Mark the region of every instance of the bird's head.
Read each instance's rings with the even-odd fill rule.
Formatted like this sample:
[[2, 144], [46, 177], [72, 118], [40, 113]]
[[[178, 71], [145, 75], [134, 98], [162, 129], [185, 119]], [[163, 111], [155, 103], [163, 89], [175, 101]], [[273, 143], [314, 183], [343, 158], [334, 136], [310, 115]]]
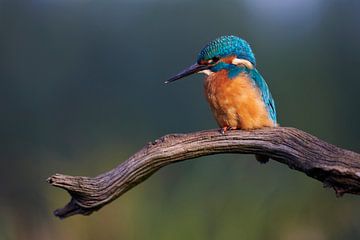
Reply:
[[197, 62], [166, 81], [166, 83], [172, 82], [192, 74], [197, 73], [204, 73], [208, 75], [212, 73], [238, 65], [242, 65], [248, 68], [253, 68], [256, 63], [255, 57], [251, 49], [249, 44], [244, 40], [238, 37], [234, 36], [222, 36], [208, 43], [200, 52], [197, 59]]

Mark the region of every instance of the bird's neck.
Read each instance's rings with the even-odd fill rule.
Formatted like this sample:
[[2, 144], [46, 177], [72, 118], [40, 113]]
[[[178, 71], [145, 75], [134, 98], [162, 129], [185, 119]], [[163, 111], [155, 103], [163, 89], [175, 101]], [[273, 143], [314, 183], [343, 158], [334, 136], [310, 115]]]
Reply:
[[216, 73], [221, 71], [225, 71], [227, 72], [227, 76], [229, 79], [233, 79], [242, 73], [248, 73], [252, 70], [243, 65], [236, 65], [231, 63], [221, 62], [211, 68], [211, 72]]

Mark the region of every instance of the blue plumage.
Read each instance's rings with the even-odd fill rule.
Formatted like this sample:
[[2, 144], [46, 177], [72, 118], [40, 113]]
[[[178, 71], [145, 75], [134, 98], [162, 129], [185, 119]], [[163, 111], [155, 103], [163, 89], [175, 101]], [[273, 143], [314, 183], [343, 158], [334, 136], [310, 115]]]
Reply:
[[255, 69], [250, 70], [250, 76], [256, 85], [260, 90], [262, 97], [270, 117], [273, 121], [275, 123], [277, 123], [277, 119], [276, 112], [275, 103], [270, 91], [265, 80], [264, 79], [258, 71], [258, 70], [254, 68]]
[[[210, 75], [205, 80], [205, 88], [207, 93], [207, 97], [218, 123], [224, 131], [228, 128], [252, 129], [277, 125], [277, 121], [275, 104], [267, 84], [264, 79], [255, 67], [256, 60], [249, 44], [244, 40], [235, 36], [222, 36], [210, 42], [202, 49], [198, 55], [197, 62], [168, 80], [167, 83], [172, 82], [192, 74], [201, 72]], [[244, 87], [241, 78], [236, 78], [241, 74], [246, 74], [251, 81], [247, 83], [250, 88]], [[231, 88], [234, 91], [241, 91], [238, 96], [233, 94]], [[246, 96], [246, 92], [252, 99], [240, 96]], [[261, 95], [260, 100], [257, 90], [258, 89]], [[233, 84], [227, 81], [232, 81], [237, 84]], [[219, 71], [226, 70], [224, 74]], [[261, 100], [264, 103], [265, 107], [261, 104]], [[251, 83], [255, 88], [252, 87]]]
[[[245, 59], [249, 61], [254, 64], [256, 60], [252, 51], [249, 45], [246, 41], [241, 39], [237, 37], [231, 36], [227, 37], [225, 36], [215, 40], [206, 45], [201, 51], [199, 55], [198, 61], [205, 61], [214, 57], [224, 57], [234, 55], [238, 58]], [[230, 79], [235, 78], [238, 74], [246, 72], [253, 81], [256, 86], [260, 91], [263, 100], [270, 117], [275, 124], [277, 121], [275, 103], [270, 91], [266, 82], [259, 72], [256, 68], [250, 69], [243, 66], [239, 66], [222, 62], [221, 62], [209, 68], [213, 72], [217, 72], [225, 69], [228, 71], [228, 75]], [[235, 42], [235, 47], [240, 46], [239, 50], [232, 45], [228, 46], [229, 42]]]
[[218, 57], [220, 58], [232, 55], [236, 55], [239, 59], [245, 59], [252, 63], [255, 67], [256, 63], [256, 60], [254, 55], [249, 44], [244, 40], [238, 37], [234, 36], [222, 36], [208, 43], [200, 52], [198, 56], [198, 63], [203, 60], [206, 61], [214, 57]]

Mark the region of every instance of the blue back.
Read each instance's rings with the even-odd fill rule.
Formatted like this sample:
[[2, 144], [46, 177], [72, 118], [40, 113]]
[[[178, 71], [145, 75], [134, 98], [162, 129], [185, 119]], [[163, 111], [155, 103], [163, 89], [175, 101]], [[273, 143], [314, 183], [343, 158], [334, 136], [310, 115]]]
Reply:
[[258, 71], [257, 69], [252, 69], [249, 74], [251, 78], [255, 84], [259, 89], [261, 93], [262, 97], [270, 117], [276, 125], [277, 121], [276, 112], [275, 103], [270, 91], [265, 80], [264, 79]]

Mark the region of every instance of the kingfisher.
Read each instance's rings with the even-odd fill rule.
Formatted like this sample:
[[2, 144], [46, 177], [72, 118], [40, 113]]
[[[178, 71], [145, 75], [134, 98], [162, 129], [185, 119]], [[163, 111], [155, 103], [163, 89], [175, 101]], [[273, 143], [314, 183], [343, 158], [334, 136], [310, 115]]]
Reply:
[[256, 60], [253, 52], [249, 44], [243, 39], [239, 37], [230, 35], [231, 36], [222, 36], [210, 42], [204, 46], [198, 55], [196, 63], [192, 65], [166, 81], [165, 83], [169, 83], [178, 80], [195, 73], [202, 73], [206, 75], [204, 82], [205, 95], [222, 134], [224, 134], [229, 130], [241, 129], [242, 130], [248, 130], [269, 127], [276, 127], [277, 125], [275, 102], [264, 79], [256, 68]]

